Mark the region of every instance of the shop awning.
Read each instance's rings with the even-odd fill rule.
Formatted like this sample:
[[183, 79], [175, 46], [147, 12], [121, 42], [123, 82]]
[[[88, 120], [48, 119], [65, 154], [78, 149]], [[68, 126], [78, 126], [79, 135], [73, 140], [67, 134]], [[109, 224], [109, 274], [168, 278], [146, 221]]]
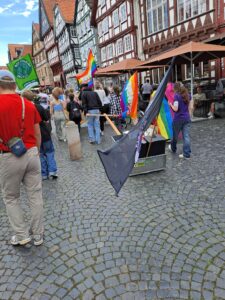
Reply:
[[176, 48], [163, 53], [155, 57], [148, 60], [141, 64], [143, 66], [148, 65], [163, 64], [167, 64], [171, 61], [172, 57], [176, 57], [175, 63], [177, 64], [181, 64], [190, 63], [190, 61], [195, 62], [206, 61], [215, 59], [223, 57], [225, 57], [225, 46], [216, 45], [197, 42], [190, 42], [188, 43]]
[[193, 64], [197, 62], [205, 61], [214, 60], [218, 58], [225, 57], [225, 46], [216, 45], [212, 44], [207, 44], [199, 42], [194, 42], [190, 41], [192, 42], [187, 43], [169, 51], [163, 53], [155, 57], [148, 60], [142, 64], [144, 66], [149, 65], [162, 64], [166, 64], [170, 63], [173, 57], [176, 57], [175, 64], [190, 64], [191, 72], [191, 96], [193, 96]]
[[95, 73], [100, 74], [100, 73], [119, 72], [126, 72], [126, 73], [133, 70], [136, 67], [142, 64], [144, 62], [136, 59], [126, 59], [121, 61], [104, 68], [102, 68]]
[[222, 43], [223, 42], [225, 42], [225, 32], [224, 32], [220, 34], [218, 34], [205, 40], [204, 39], [204, 43], [207, 43], [218, 44], [218, 45]]
[[123, 74], [120, 72], [110, 72], [96, 71], [95, 75], [93, 76], [96, 77], [112, 77], [117, 76]]

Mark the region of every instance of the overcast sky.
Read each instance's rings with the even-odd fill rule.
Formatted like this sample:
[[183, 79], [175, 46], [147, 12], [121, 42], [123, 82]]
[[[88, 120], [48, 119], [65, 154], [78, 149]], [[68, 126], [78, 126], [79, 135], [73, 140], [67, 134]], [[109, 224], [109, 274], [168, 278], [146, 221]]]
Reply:
[[38, 22], [38, 0], [0, 0], [0, 66], [5, 66], [8, 62], [8, 49], [7, 44], [31, 44], [32, 40], [32, 22]]

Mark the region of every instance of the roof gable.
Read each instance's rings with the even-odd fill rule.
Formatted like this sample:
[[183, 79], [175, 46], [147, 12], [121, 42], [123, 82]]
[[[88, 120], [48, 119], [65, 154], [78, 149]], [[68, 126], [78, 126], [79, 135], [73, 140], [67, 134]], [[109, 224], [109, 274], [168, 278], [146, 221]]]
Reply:
[[32, 45], [16, 44], [8, 44], [8, 49], [10, 56], [11, 60], [17, 59], [19, 57], [24, 56], [28, 54], [32, 55]]
[[39, 15], [40, 33], [40, 37], [42, 40], [44, 36], [49, 29], [50, 29], [51, 25], [49, 18], [47, 13], [46, 6], [47, 1], [45, 0], [40, 0], [39, 3]]
[[[53, 25], [53, 17], [54, 19], [53, 10], [56, 3], [57, 2], [59, 1], [56, 0], [42, 0], [43, 5], [46, 15], [51, 26]], [[68, 0], [66, 0], [67, 3]]]
[[57, 0], [56, 2], [56, 6], [60, 7], [59, 8], [60, 13], [62, 17], [65, 22], [65, 23], [69, 24], [73, 24], [74, 23], [75, 11], [76, 6], [78, 1], [74, 0]]

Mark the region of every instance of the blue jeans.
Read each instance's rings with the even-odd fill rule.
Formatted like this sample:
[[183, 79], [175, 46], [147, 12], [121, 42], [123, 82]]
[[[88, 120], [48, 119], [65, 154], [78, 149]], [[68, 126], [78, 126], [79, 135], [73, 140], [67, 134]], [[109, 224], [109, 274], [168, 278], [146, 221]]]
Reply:
[[176, 152], [177, 148], [177, 142], [180, 131], [182, 131], [183, 139], [183, 154], [184, 156], [189, 158], [191, 153], [190, 137], [189, 135], [191, 122], [189, 121], [179, 120], [181, 121], [177, 121], [173, 122], [173, 138], [171, 141], [171, 148], [173, 152]]
[[51, 175], [56, 175], [57, 173], [57, 167], [56, 162], [54, 157], [54, 153], [55, 153], [53, 144], [51, 140], [44, 142], [42, 142], [40, 150], [41, 169], [42, 177], [46, 178], [47, 177]]
[[[100, 139], [100, 127], [99, 116], [90, 116], [86, 118], [88, 119], [88, 130], [89, 140], [92, 142], [97, 142], [95, 143], [100, 144], [101, 140]], [[88, 113], [91, 114], [100, 114], [100, 113], [99, 109], [94, 109], [92, 110], [88, 110]]]

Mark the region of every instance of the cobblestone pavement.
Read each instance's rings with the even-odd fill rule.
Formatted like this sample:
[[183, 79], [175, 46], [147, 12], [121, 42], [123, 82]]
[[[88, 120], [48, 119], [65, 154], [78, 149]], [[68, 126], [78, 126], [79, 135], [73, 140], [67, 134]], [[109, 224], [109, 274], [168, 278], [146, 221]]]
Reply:
[[[191, 130], [193, 154], [192, 160], [179, 160], [178, 156], [167, 153], [167, 167], [165, 171], [129, 178], [119, 196], [115, 198], [113, 189], [108, 182], [96, 152], [97, 146], [88, 144], [86, 140], [86, 129], [83, 129], [83, 146], [84, 158], [78, 162], [69, 162], [66, 145], [62, 143], [57, 145], [57, 156], [60, 176], [57, 182], [50, 181], [43, 184], [43, 191], [45, 203], [45, 242], [43, 246], [14, 247], [9, 244], [11, 234], [5, 209], [0, 197], [0, 299], [44, 299], [65, 299], [100, 300], [109, 299], [136, 300], [149, 299], [225, 299], [225, 133], [225, 120], [212, 120], [193, 124]], [[101, 147], [107, 147], [111, 142], [111, 131], [109, 126]], [[29, 220], [29, 212], [23, 190], [22, 197], [27, 220]]]

